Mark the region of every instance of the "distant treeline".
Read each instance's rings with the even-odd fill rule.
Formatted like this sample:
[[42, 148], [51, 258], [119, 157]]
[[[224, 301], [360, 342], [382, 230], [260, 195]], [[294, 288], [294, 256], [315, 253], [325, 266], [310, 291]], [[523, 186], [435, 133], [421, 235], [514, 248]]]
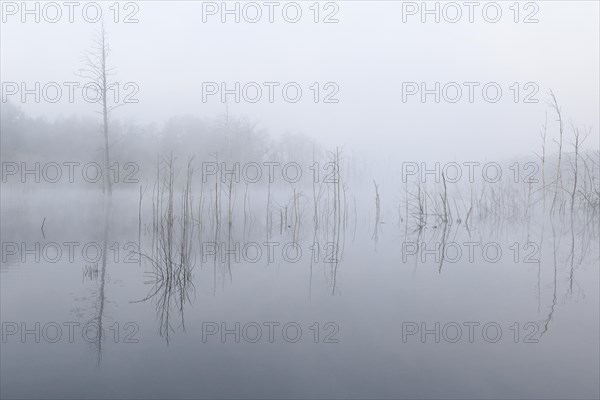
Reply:
[[[273, 160], [283, 163], [291, 161], [309, 165], [313, 159], [323, 158], [323, 149], [305, 134], [287, 133], [275, 138], [247, 119], [229, 116], [206, 118], [186, 115], [171, 118], [162, 126], [127, 123], [114, 119], [109, 124], [109, 141], [110, 161], [122, 164], [136, 162], [142, 171], [151, 171], [159, 155], [164, 156], [172, 154], [182, 160], [195, 156], [195, 162], [218, 161], [259, 162]], [[54, 162], [72, 161], [101, 163], [103, 155], [102, 118], [91, 116], [68, 116], [49, 121], [43, 118], [32, 118], [11, 102], [1, 103], [1, 117], [0, 154], [2, 161], [23, 162]]]

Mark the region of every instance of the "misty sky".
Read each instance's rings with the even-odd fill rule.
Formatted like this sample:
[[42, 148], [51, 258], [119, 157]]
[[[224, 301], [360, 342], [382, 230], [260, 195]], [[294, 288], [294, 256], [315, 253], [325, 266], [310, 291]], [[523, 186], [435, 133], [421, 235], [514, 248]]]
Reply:
[[[255, 104], [229, 101], [229, 113], [250, 118], [275, 136], [287, 131], [308, 134], [328, 146], [338, 145], [403, 158], [476, 159], [527, 155], [539, 149], [539, 132], [547, 109], [551, 136], [555, 134], [554, 116], [544, 103], [550, 88], [557, 94], [566, 121], [593, 127], [587, 147], [598, 148], [599, 102], [599, 7], [597, 2], [540, 1], [535, 15], [539, 23], [514, 23], [509, 2], [501, 2], [503, 17], [495, 24], [485, 22], [479, 9], [474, 12], [475, 23], [469, 23], [465, 14], [457, 24], [444, 21], [421, 23], [419, 13], [402, 22], [402, 2], [338, 1], [337, 24], [314, 23], [310, 2], [299, 2], [304, 13], [298, 24], [284, 22], [280, 8], [274, 10], [275, 23], [269, 23], [265, 14], [258, 23], [220, 21], [220, 14], [203, 17], [203, 2], [179, 1], [138, 1], [137, 24], [114, 23], [108, 2], [103, 4], [112, 51], [110, 64], [116, 67], [117, 80], [139, 84], [138, 104], [130, 104], [115, 111], [112, 118], [144, 124], [154, 122], [159, 126], [172, 115], [189, 114], [210, 118], [225, 112], [226, 107], [216, 95], [202, 102], [202, 82], [242, 82], [298, 82], [304, 91], [298, 103], [287, 103], [276, 88], [274, 104], [268, 102], [265, 88], [262, 99]], [[5, 15], [1, 30], [1, 82], [85, 82], [73, 73], [82, 66], [81, 57], [100, 25], [84, 21], [76, 9], [74, 24], [64, 15], [58, 23], [20, 21], [20, 15]], [[472, 105], [466, 99], [466, 87], [458, 104], [421, 102], [418, 95], [402, 103], [402, 82], [442, 82], [498, 82], [504, 91], [498, 103], [485, 103], [478, 88]], [[31, 101], [22, 105], [17, 95], [10, 99], [32, 115], [52, 118], [74, 114], [93, 115], [94, 107], [78, 99], [72, 104], [65, 99], [53, 104]], [[337, 104], [314, 103], [309, 87], [315, 82], [338, 84]], [[525, 97], [523, 85], [530, 81], [538, 85], [537, 104], [514, 103], [509, 87], [518, 81]], [[321, 10], [320, 19], [334, 8]], [[128, 13], [121, 8], [120, 19]], [[521, 20], [527, 11], [521, 10]]]

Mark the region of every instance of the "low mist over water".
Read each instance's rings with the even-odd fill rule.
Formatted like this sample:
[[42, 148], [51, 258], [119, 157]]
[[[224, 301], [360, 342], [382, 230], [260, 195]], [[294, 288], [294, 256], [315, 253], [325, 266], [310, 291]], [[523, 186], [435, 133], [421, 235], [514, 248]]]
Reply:
[[437, 398], [598, 398], [600, 394], [600, 272], [599, 23], [597, 2], [202, 2], [1, 2], [1, 131], [0, 394], [2, 398]]

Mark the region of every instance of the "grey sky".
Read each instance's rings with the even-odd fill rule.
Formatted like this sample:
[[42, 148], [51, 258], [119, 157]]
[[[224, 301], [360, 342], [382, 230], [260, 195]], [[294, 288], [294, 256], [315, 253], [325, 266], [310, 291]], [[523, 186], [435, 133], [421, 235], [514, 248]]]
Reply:
[[[482, 18], [481, 7], [474, 10], [475, 23], [469, 23], [465, 14], [458, 23], [420, 21], [420, 13], [402, 21], [403, 2], [338, 1], [337, 23], [313, 23], [312, 2], [299, 2], [304, 15], [296, 24], [284, 22], [280, 11], [285, 1], [274, 12], [275, 24], [268, 23], [266, 14], [255, 25], [244, 21], [221, 23], [219, 15], [207, 16], [208, 22], [202, 23], [203, 2], [141, 1], [136, 16], [138, 24], [113, 23], [110, 2], [102, 3], [112, 50], [111, 64], [117, 67], [117, 79], [139, 84], [138, 102], [115, 110], [114, 118], [133, 122], [162, 124], [169, 116], [187, 113], [209, 118], [226, 111], [217, 95], [202, 103], [202, 82], [242, 82], [281, 82], [297, 82], [304, 91], [298, 103], [287, 103], [276, 88], [274, 103], [268, 103], [266, 87], [259, 103], [229, 101], [229, 112], [256, 121], [275, 136], [286, 131], [306, 133], [329, 146], [341, 145], [398, 157], [452, 159], [505, 157], [528, 154], [539, 148], [539, 129], [544, 120], [546, 92], [551, 88], [556, 93], [567, 120], [592, 127], [593, 133], [587, 146], [598, 147], [599, 76], [598, 2], [537, 1], [536, 24], [514, 23], [511, 2], [499, 2], [503, 15], [498, 23], [488, 23]], [[83, 80], [74, 75], [98, 25], [85, 22], [76, 8], [74, 24], [64, 15], [58, 23], [20, 21], [20, 15], [6, 15], [1, 30], [1, 58], [2, 82], [63, 82]], [[463, 86], [463, 97], [458, 103], [434, 102], [432, 94], [424, 105], [417, 95], [402, 103], [402, 82], [448, 83], [479, 82], [472, 105], [466, 100], [467, 88]], [[21, 107], [29, 113], [50, 118], [75, 113], [92, 115], [93, 107], [78, 99], [73, 105], [64, 99], [56, 103], [26, 101]], [[329, 91], [321, 87], [329, 81], [339, 85], [338, 104], [313, 103], [310, 85], [319, 81], [322, 97]], [[520, 83], [520, 100], [530, 91], [523, 87], [528, 81], [539, 85], [538, 104], [513, 103], [512, 83]], [[502, 98], [494, 104], [482, 100], [480, 88], [487, 82], [497, 82], [503, 90]], [[320, 19], [334, 10], [332, 5], [326, 10], [322, 1]], [[521, 8], [520, 20], [534, 10]], [[120, 19], [133, 9], [121, 9]], [[554, 116], [548, 113], [551, 129]]]

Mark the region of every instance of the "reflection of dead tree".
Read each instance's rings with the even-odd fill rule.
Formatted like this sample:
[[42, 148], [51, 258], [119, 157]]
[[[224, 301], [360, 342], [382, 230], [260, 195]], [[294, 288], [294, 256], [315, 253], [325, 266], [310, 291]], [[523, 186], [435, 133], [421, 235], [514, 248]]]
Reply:
[[470, 205], [469, 209], [466, 214], [465, 221], [465, 226], [468, 232], [470, 232], [469, 227], [469, 220], [473, 210], [473, 196], [474, 198], [473, 191], [473, 186], [471, 182], [470, 189]]
[[97, 262], [90, 264], [86, 264], [82, 272], [83, 272], [82, 277], [82, 282], [86, 279], [91, 280], [89, 281], [94, 281], [98, 280], [99, 276], [99, 267]]
[[447, 227], [448, 225], [445, 220], [443, 223], [443, 228], [441, 246], [441, 256], [440, 263], [438, 269], [438, 273], [440, 273], [441, 274], [443, 263], [445, 259], [445, 254], [447, 239]]
[[409, 212], [409, 198], [408, 185], [408, 181], [407, 177], [404, 177], [404, 186], [405, 206], [405, 228], [404, 235], [407, 236], [408, 234]]
[[267, 240], [269, 240], [271, 236], [272, 218], [270, 209], [271, 201], [271, 183], [272, 181], [271, 170], [269, 167], [268, 184], [267, 190], [266, 211], [266, 224]]
[[[248, 224], [252, 219], [250, 203], [248, 192], [249, 185], [246, 182], [245, 186], [244, 201], [243, 206], [244, 218], [243, 233], [244, 239], [246, 238], [247, 228]], [[250, 233], [249, 230], [248, 228], [248, 233]]]
[[294, 188], [293, 203], [294, 226], [293, 233], [293, 241], [296, 242], [298, 241], [301, 223], [300, 208], [300, 202], [299, 204], [300, 197], [300, 193], [296, 193], [296, 191]]
[[[157, 198], [161, 200], [157, 202], [160, 208], [152, 211], [157, 218], [155, 227], [157, 234], [152, 256], [143, 255], [150, 263], [153, 270], [149, 274], [151, 279], [145, 283], [153, 285], [148, 294], [144, 299], [134, 302], [140, 302], [151, 300], [156, 301], [157, 316], [159, 323], [159, 334], [169, 342], [170, 333], [174, 332], [170, 319], [170, 312], [175, 308], [178, 312], [181, 319], [180, 325], [185, 329], [184, 310], [184, 305], [190, 301], [190, 295], [193, 291], [192, 275], [193, 263], [192, 242], [193, 244], [192, 181], [193, 172], [192, 159], [188, 160], [186, 178], [181, 197], [180, 217], [176, 219], [174, 202], [175, 184], [175, 164], [172, 156], [164, 162], [164, 167], [162, 171], [160, 191]], [[179, 235], [176, 231], [176, 222], [179, 222]]]
[[46, 217], [44, 217], [40, 228], [41, 231], [44, 239], [45, 239], [44, 225], [45, 223]]
[[[309, 302], [312, 298], [312, 281], [313, 269], [314, 255], [310, 255], [310, 263], [309, 284]], [[317, 234], [318, 230], [317, 225], [314, 225], [313, 236], [313, 238], [311, 248], [313, 252], [318, 251], [319, 251], [317, 240]]]
[[[537, 289], [538, 309], [538, 313], [540, 312], [541, 308], [541, 265], [542, 255], [541, 253], [537, 260], [538, 267], [537, 276]], [[540, 249], [543, 249], [544, 237], [544, 230], [545, 226], [543, 221], [541, 230], [540, 239], [539, 246], [540, 244]]]
[[353, 244], [356, 236], [356, 231], [358, 219], [357, 214], [356, 202], [356, 198], [354, 197], [353, 196], [354, 214], [354, 220], [353, 235], [353, 240], [352, 238]]
[[443, 195], [443, 197], [441, 193], [440, 196], [442, 201], [443, 209], [443, 215], [442, 220], [445, 226], [449, 221], [449, 207], [448, 202], [447, 189], [446, 180], [444, 174], [442, 173], [443, 186], [444, 190]]
[[417, 230], [423, 229], [426, 225], [426, 221], [425, 217], [427, 213], [426, 190], [422, 191], [420, 181], [417, 188], [417, 197], [418, 217]]
[[[142, 217], [141, 219], [142, 199], [143, 194], [142, 190], [142, 186], [140, 185], [139, 199], [138, 210], [138, 249], [141, 249], [141, 225]], [[137, 260], [139, 260], [139, 264], [141, 265], [141, 257]]]
[[[97, 313], [94, 319], [97, 329], [98, 329], [96, 341], [97, 351], [97, 363], [100, 364], [102, 356], [102, 344], [104, 337], [103, 323], [105, 303], [105, 287], [106, 279], [107, 259], [106, 257], [108, 249], [108, 231], [110, 215], [111, 202], [110, 198], [105, 199], [104, 208], [103, 240], [102, 245], [101, 267], [99, 272], [100, 276], [100, 284], [98, 292], [97, 307]], [[98, 271], [97, 265], [95, 265], [92, 270], [95, 269], [96, 275]]]
[[555, 229], [554, 223], [552, 223], [553, 243], [553, 263], [554, 267], [553, 286], [553, 297], [552, 302], [549, 313], [547, 317], [544, 322], [544, 328], [540, 335], [541, 336], [545, 334], [549, 330], [549, 325], [553, 318], [553, 316], [557, 302], [557, 249], [558, 247]]
[[[228, 190], [226, 193], [228, 197], [228, 208], [227, 212], [228, 212], [227, 218], [228, 218], [227, 224], [228, 230], [227, 234], [228, 238], [228, 243], [231, 244], [232, 240], [232, 231], [233, 215], [235, 203], [235, 197], [233, 186], [234, 177], [230, 175], [228, 185]], [[230, 257], [228, 257], [228, 261], [227, 270], [231, 283], [232, 281], [232, 277], [231, 264]]]
[[[342, 209], [341, 196], [341, 189], [340, 158], [340, 153], [337, 147], [335, 153], [331, 153], [332, 160], [331, 164], [333, 169], [333, 174], [330, 182], [333, 189], [333, 198], [332, 203], [333, 207], [332, 234], [332, 239], [331, 243], [327, 243], [327, 247], [331, 248], [331, 253], [329, 258], [326, 253], [325, 256], [332, 265], [331, 271], [332, 279], [332, 295], [334, 295], [337, 289], [337, 272], [342, 255], [340, 251], [340, 243], [342, 223], [342, 217], [346, 212]], [[344, 210], [346, 207], [346, 203], [344, 202]], [[328, 217], [326, 221], [330, 221]], [[327, 226], [329, 226], [329, 222], [327, 222]]]
[[417, 180], [416, 193], [411, 193], [408, 184], [408, 179], [405, 179], [404, 195], [405, 197], [405, 235], [408, 234], [409, 223], [411, 219], [410, 216], [413, 216], [412, 220], [414, 220], [414, 230], [417, 231], [423, 229], [426, 224], [426, 200], [421, 187], [420, 181]]
[[[220, 181], [219, 174], [215, 174], [215, 183], [214, 216], [214, 243], [219, 243], [220, 233], [220, 214], [221, 210], [220, 205]], [[217, 256], [215, 251], [213, 262], [213, 295], [216, 295], [217, 277], [217, 265], [216, 258]], [[214, 154], [216, 165], [219, 165], [218, 158], [218, 153]]]
[[204, 210], [204, 202], [205, 204], [204, 197], [204, 177], [202, 177], [201, 184], [200, 192], [200, 196], [198, 204], [198, 211], [197, 215], [198, 225], [198, 242], [201, 247], [202, 243], [202, 240], [204, 228], [204, 220], [203, 216]]
[[373, 236], [374, 239], [377, 240], [378, 234], [378, 228], [380, 221], [380, 198], [378, 189], [378, 185], [376, 183], [374, 179], [373, 178], [373, 182], [375, 191], [375, 226]]
[[161, 180], [160, 182], [161, 174], [161, 165], [159, 156], [157, 154], [156, 167], [156, 179], [152, 196], [152, 236], [152, 242], [151, 246], [153, 252], [156, 247], [156, 240], [158, 232], [158, 221], [160, 220], [161, 200]]

